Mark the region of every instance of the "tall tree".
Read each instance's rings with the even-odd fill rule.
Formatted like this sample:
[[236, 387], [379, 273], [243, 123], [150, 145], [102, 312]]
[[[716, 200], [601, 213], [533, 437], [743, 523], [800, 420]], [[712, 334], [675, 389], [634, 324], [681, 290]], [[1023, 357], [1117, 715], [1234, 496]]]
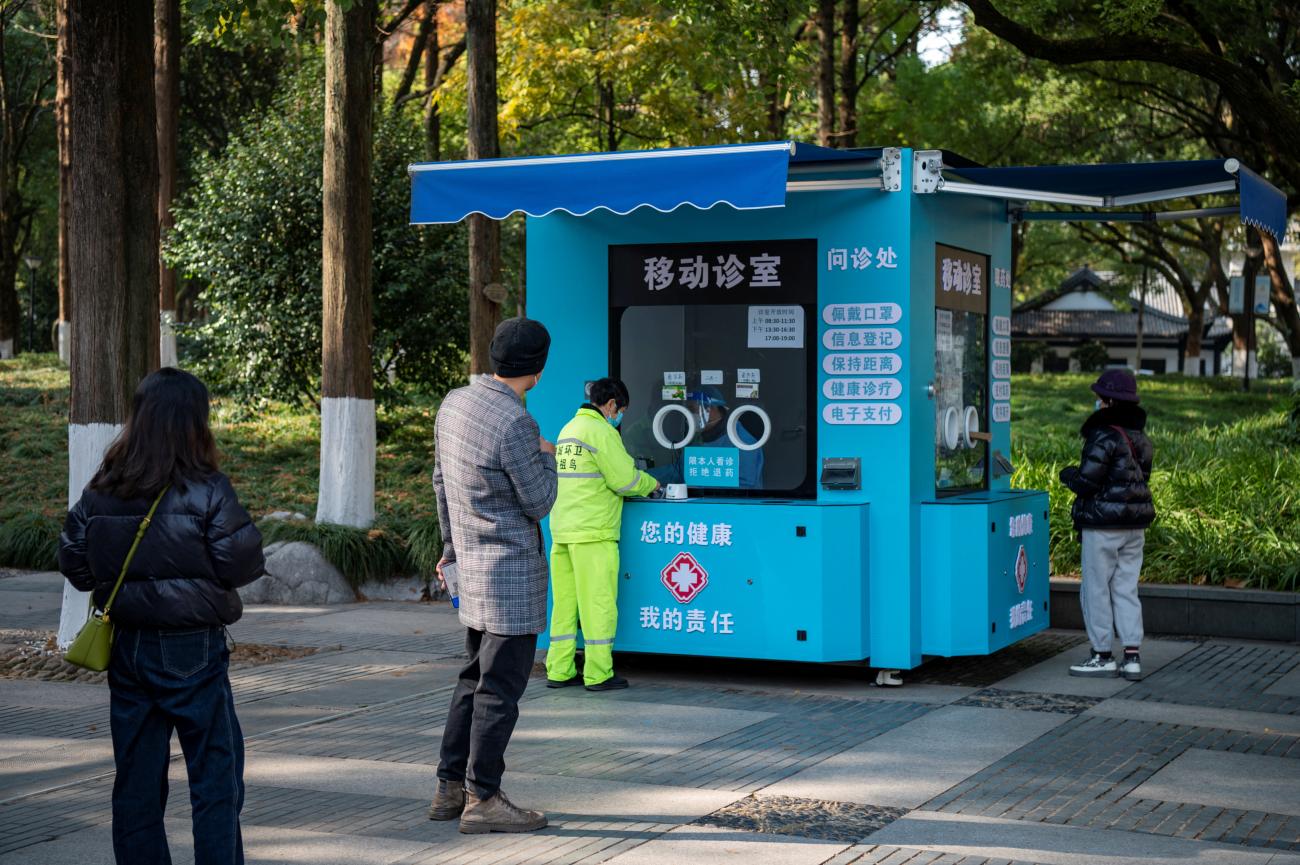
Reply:
[[317, 521], [364, 527], [374, 519], [375, 417], [372, 364], [372, 188], [374, 69], [376, 42], [376, 8], [374, 0], [354, 0], [346, 6], [339, 0], [327, 0], [325, 35], [325, 105], [323, 175], [322, 282], [323, 301], [322, 350], [321, 453]]
[[1177, 291], [1189, 324], [1181, 371], [1187, 376], [1199, 376], [1201, 371], [1206, 306], [1216, 288], [1226, 290], [1228, 279], [1223, 263], [1223, 245], [1225, 226], [1222, 218], [1201, 218], [1181, 223], [1163, 223], [1105, 224], [1095, 227], [1084, 224], [1079, 225], [1080, 236], [1093, 243], [1114, 250], [1125, 263], [1152, 269]]
[[56, 327], [56, 347], [60, 360], [66, 364], [70, 362], [71, 350], [70, 320], [72, 315], [69, 264], [68, 223], [71, 204], [71, 169], [69, 157], [68, 126], [68, 107], [67, 0], [56, 0], [56, 101], [55, 106], [59, 187], [57, 236], [58, 260], [57, 264], [58, 316]]
[[[493, 158], [499, 156], [497, 79], [496, 0], [466, 0], [467, 70], [467, 154], [470, 159]], [[472, 374], [492, 372], [489, 349], [492, 336], [501, 316], [501, 304], [505, 295], [501, 280], [500, 224], [480, 214], [469, 216], [469, 262], [470, 370]]]
[[24, 162], [45, 104], [52, 95], [56, 66], [53, 51], [30, 29], [38, 24], [30, 0], [0, 5], [0, 358], [13, 357], [21, 344], [22, 324], [16, 287], [16, 275], [29, 238], [35, 209], [29, 200]]
[[[824, 147], [835, 146], [836, 107], [835, 103], [836, 93], [835, 81], [836, 63], [835, 40], [836, 0], [817, 0], [816, 22], [818, 43], [817, 106], [817, 130], [818, 144]], [[849, 0], [852, 5], [858, 0]]]
[[[157, 189], [158, 175], [155, 130], [152, 5], [133, 0], [68, 0], [67, 19], [69, 147], [73, 196], [68, 226], [69, 264], [76, 314], [72, 320], [71, 389], [69, 427], [69, 503], [77, 500], [127, 416], [133, 391], [141, 378], [158, 366], [159, 350]], [[65, 646], [84, 622], [88, 609], [85, 596], [66, 588], [58, 641]]]
[[[175, 199], [178, 173], [177, 153], [180, 100], [180, 57], [181, 37], [180, 0], [155, 0], [155, 86], [157, 115], [156, 124], [159, 173], [158, 206], [160, 235], [164, 236], [173, 227], [172, 204]], [[177, 273], [160, 259], [159, 266], [160, 304], [160, 361], [162, 366], [178, 366], [175, 334]]]
[[[1300, 62], [1300, 8], [1294, 3], [1251, 4], [1235, 0], [1208, 0], [1193, 3], [1170, 0], [1116, 0], [1083, 8], [1072, 0], [1051, 0], [1017, 8], [1015, 15], [1004, 12], [993, 0], [965, 0], [977, 23], [1030, 56], [1068, 67], [1116, 61], [1174, 70], [1209, 87], [1211, 110], [1180, 100], [1168, 101], [1166, 110], [1202, 116], [1196, 128], [1222, 156], [1241, 156], [1278, 179], [1288, 194], [1288, 215], [1300, 206], [1300, 100], [1295, 99], [1296, 69]], [[1248, 256], [1245, 268], [1268, 267], [1282, 310], [1295, 308], [1295, 288], [1263, 258], [1262, 245], [1253, 245], [1261, 254]], [[1293, 352], [1293, 365], [1300, 371], [1300, 331], [1300, 316], [1285, 314], [1276, 321], [1284, 329]], [[1253, 332], [1238, 336], [1247, 343], [1254, 342]]]

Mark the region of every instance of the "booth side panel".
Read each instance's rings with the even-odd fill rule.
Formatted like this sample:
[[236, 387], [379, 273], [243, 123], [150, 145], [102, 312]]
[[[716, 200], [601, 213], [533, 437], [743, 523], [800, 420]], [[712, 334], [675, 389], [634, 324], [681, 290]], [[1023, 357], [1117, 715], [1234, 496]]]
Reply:
[[[860, 660], [865, 653], [866, 596], [860, 575], [865, 567], [867, 506], [824, 507], [774, 503], [737, 505], [715, 500], [696, 500], [685, 502], [637, 501], [626, 504], [621, 550], [616, 651], [819, 662]], [[732, 542], [725, 545], [644, 544], [640, 527], [648, 522], [666, 526], [674, 522], [732, 526]], [[672, 588], [679, 572], [691, 591], [679, 595]]]

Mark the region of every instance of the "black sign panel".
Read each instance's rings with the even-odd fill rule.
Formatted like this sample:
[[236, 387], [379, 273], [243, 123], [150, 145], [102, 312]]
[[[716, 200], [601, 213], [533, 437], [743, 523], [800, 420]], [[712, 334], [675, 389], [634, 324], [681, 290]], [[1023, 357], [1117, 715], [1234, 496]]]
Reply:
[[749, 241], [619, 245], [609, 246], [610, 306], [616, 308], [651, 305], [780, 303], [810, 305], [817, 304], [817, 240]]

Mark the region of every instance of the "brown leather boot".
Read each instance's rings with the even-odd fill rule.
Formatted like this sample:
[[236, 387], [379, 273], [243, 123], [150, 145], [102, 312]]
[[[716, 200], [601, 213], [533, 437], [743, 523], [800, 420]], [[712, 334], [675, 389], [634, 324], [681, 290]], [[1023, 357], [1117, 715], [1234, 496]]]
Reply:
[[429, 820], [447, 821], [459, 817], [465, 809], [466, 799], [466, 794], [462, 784], [439, 779], [434, 799], [429, 810]]
[[473, 791], [467, 791], [465, 808], [460, 821], [459, 832], [466, 834], [482, 834], [492, 832], [514, 833], [535, 831], [547, 826], [547, 819], [542, 812], [522, 809], [510, 802], [503, 792], [499, 791], [488, 799], [480, 799]]

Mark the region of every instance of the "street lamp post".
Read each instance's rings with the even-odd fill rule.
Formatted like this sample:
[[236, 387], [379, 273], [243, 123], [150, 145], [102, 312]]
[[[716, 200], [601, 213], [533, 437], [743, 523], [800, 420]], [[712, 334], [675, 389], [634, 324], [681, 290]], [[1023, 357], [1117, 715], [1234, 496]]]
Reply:
[[42, 260], [37, 256], [29, 254], [23, 257], [29, 271], [29, 290], [28, 352], [34, 352], [35, 328], [35, 278], [36, 270], [42, 265]]

